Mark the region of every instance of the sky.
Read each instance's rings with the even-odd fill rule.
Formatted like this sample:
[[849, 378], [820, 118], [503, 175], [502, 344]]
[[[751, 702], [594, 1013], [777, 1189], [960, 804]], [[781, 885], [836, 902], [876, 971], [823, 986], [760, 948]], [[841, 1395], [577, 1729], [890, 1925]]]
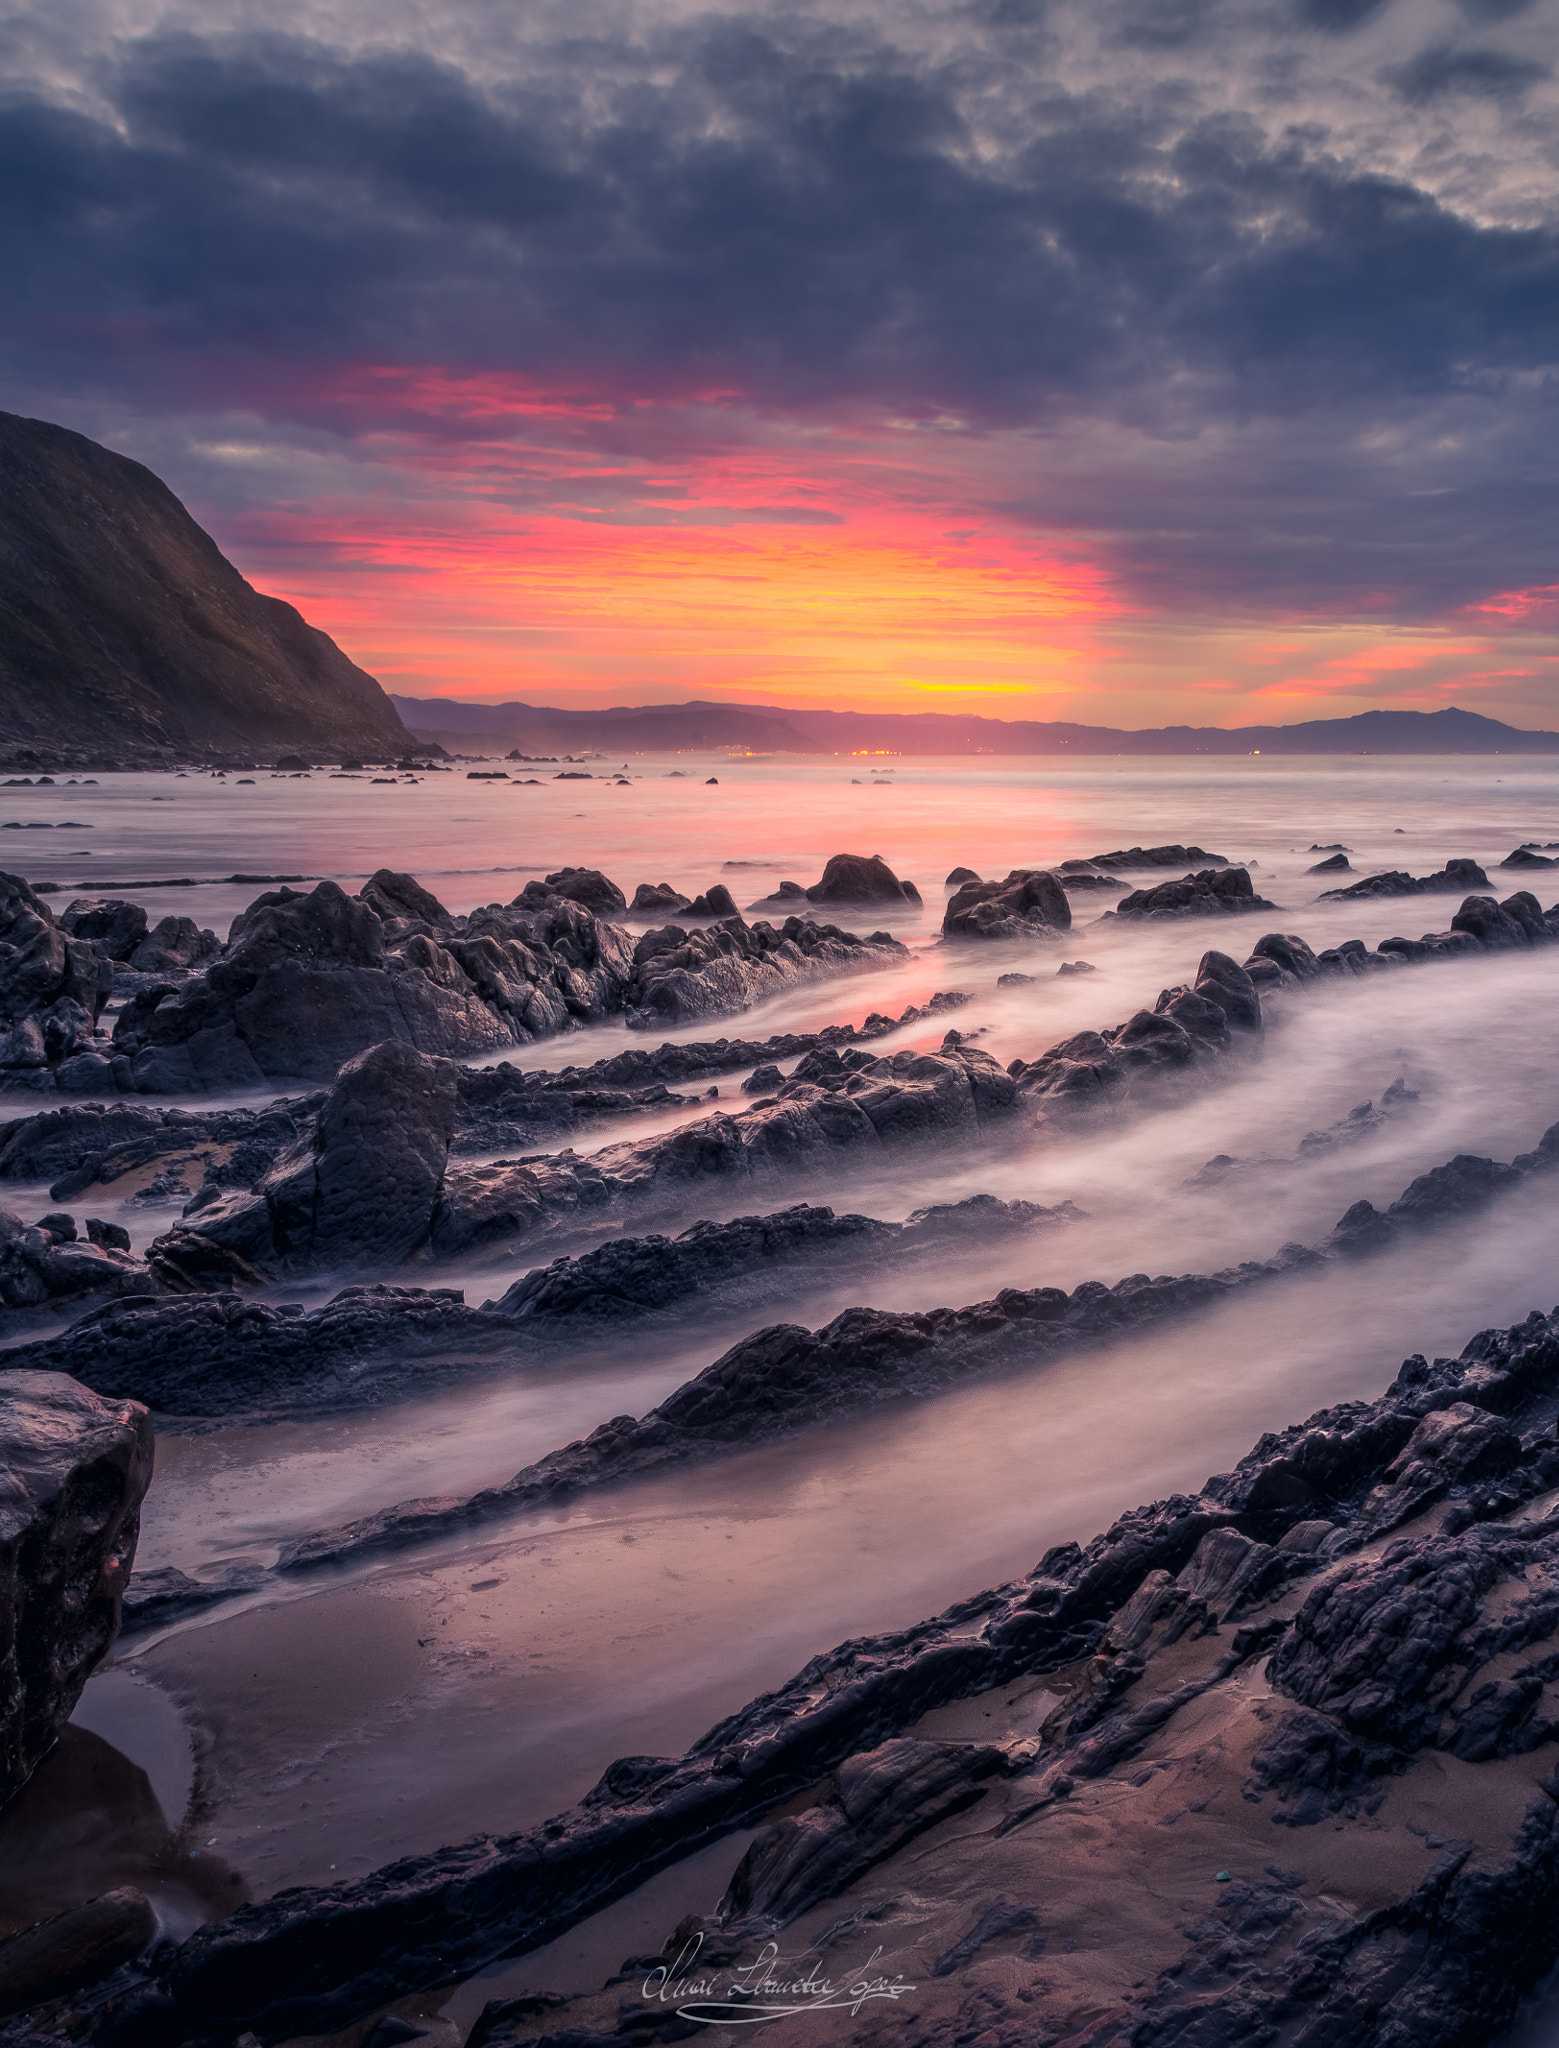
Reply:
[[827, 0], [820, 6], [615, 0], [48, 0], [0, 18], [0, 405], [85, 431], [163, 475], [256, 586], [292, 600], [389, 688], [415, 695], [582, 705], [721, 699], [1147, 724], [1267, 722], [1454, 703], [1527, 726], [1559, 726], [1559, 0]]

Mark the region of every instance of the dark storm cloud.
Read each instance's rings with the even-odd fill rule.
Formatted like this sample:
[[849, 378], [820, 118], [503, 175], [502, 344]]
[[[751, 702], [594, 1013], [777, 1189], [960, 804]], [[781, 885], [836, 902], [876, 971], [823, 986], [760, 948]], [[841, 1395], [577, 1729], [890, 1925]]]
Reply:
[[[377, 414], [354, 365], [427, 367], [533, 377], [541, 387], [644, 399], [726, 395], [785, 413], [906, 417], [942, 434], [1035, 428], [1035, 489], [1006, 506], [1037, 524], [1092, 533], [1141, 602], [1284, 608], [1332, 602], [1420, 619], [1554, 573], [1559, 235], [1524, 197], [1544, 181], [1495, 139], [1544, 81], [1520, 0], [1459, 0], [1479, 45], [1426, 40], [1445, 16], [1395, 0], [1102, 0], [1089, 8], [984, 0], [892, 40], [886, 4], [873, 26], [763, 14], [575, 25], [492, 67], [423, 26], [398, 47], [349, 49], [299, 35], [165, 35], [103, 46], [71, 91], [16, 88], [0, 119], [0, 351], [17, 389], [79, 424], [93, 394], [144, 416], [249, 412], [318, 435], [396, 423], [393, 391]], [[1060, 470], [1042, 452], [1052, 428], [1100, 448], [1097, 464]], [[488, 435], [491, 420], [423, 412], [419, 431]], [[1419, 157], [1445, 172], [1447, 198], [1416, 179]], [[1485, 184], [1513, 166], [1514, 204]], [[1463, 148], [1453, 126], [1464, 115], [1483, 125]]]
[[[1551, 229], [1476, 225], [1409, 185], [1228, 115], [1171, 124], [1149, 104], [1039, 81], [999, 150], [975, 149], [960, 99], [968, 74], [838, 29], [711, 20], [665, 33], [639, 53], [578, 45], [531, 85], [489, 90], [424, 54], [349, 56], [301, 41], [144, 43], [111, 82], [117, 123], [18, 98], [0, 129], [7, 340], [22, 365], [43, 356], [177, 369], [214, 352], [312, 360], [431, 361], [682, 386], [720, 379], [775, 404], [861, 397], [992, 421], [1042, 417], [1060, 405], [1153, 414], [1175, 377], [1202, 379], [1208, 408], [1283, 408], [1371, 390], [1448, 388], [1545, 361], [1559, 310], [1559, 246]], [[1426, 52], [1401, 74], [1409, 91], [1493, 90], [1492, 52]], [[1503, 58], [1510, 79], [1537, 69]]]
[[1497, 49], [1436, 44], [1427, 48], [1390, 75], [1406, 99], [1420, 103], [1443, 95], [1461, 93], [1500, 99], [1524, 92], [1553, 75], [1550, 66]]

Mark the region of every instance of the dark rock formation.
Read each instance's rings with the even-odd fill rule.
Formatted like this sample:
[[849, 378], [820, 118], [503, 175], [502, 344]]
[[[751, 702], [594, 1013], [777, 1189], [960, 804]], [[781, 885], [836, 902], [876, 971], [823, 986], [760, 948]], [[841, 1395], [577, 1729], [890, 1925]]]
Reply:
[[1104, 913], [1106, 918], [1166, 917], [1246, 913], [1278, 907], [1255, 893], [1247, 869], [1229, 866], [1220, 871], [1208, 869], [1129, 894], [1119, 902], [1113, 912]]
[[828, 859], [821, 880], [804, 890], [808, 900], [820, 904], [878, 904], [921, 903], [919, 892], [912, 882], [901, 881], [880, 856], [837, 854]]
[[[1458, 1360], [1411, 1358], [1379, 1402], [1343, 1404], [1263, 1439], [1230, 1474], [1125, 1515], [1091, 1544], [1057, 1546], [1027, 1575], [900, 1633], [845, 1643], [721, 1723], [680, 1757], [621, 1758], [579, 1806], [522, 1835], [470, 1840], [350, 1882], [292, 1890], [198, 1931], [85, 2034], [116, 2048], [223, 2048], [245, 2026], [268, 2038], [335, 2030], [401, 1996], [543, 1944], [681, 1857], [793, 1800], [795, 1813], [758, 1834], [730, 1908], [769, 1927], [797, 1904], [796, 1952], [854, 1925], [919, 1990], [895, 2030], [918, 2048], [946, 2048], [977, 2026], [1002, 2046], [1075, 2035], [1080, 2011], [1098, 2048], [1151, 2038], [1411, 2043], [1438, 2048], [1494, 2037], [1559, 1953], [1559, 1790], [1539, 1761], [1554, 1729], [1559, 1521], [1514, 1517], [1559, 1481], [1559, 1318], [1477, 1336]], [[621, 1984], [555, 2011], [551, 2043], [656, 2038], [655, 2009]], [[925, 1717], [964, 1700], [1015, 1711], [1019, 1726], [973, 1745]], [[1043, 1971], [981, 1978], [982, 1950], [1020, 1934]], [[970, 1797], [979, 1799], [977, 1870], [1007, 1895], [970, 1894], [959, 1871]], [[659, 1963], [693, 1938], [739, 1962], [739, 1919], [720, 1950], [718, 1926], [685, 1921]], [[533, 2005], [518, 2037], [492, 2007], [475, 2030], [484, 2043], [539, 2036]], [[864, 2040], [870, 2011], [830, 2014], [830, 2038]], [[1269, 1659], [1272, 1691], [1247, 1683]]]
[[982, 879], [977, 872], [968, 867], [954, 867], [945, 878], [944, 887], [955, 889], [967, 883], [978, 883]]
[[737, 1013], [794, 985], [896, 965], [907, 957], [907, 949], [884, 931], [865, 938], [794, 915], [778, 930], [764, 921], [748, 926], [737, 917], [694, 932], [673, 924], [645, 933], [633, 951], [633, 982], [626, 995], [626, 1021], [636, 1029], [654, 1029]]
[[24, 1784], [74, 1710], [84, 1684], [113, 1641], [138, 1536], [140, 1505], [152, 1473], [152, 1437], [147, 1413], [132, 1402], [106, 1402], [70, 1378], [51, 1372], [15, 1370], [0, 1374], [0, 1806]]
[[141, 905], [118, 899], [76, 898], [60, 913], [59, 924], [69, 936], [91, 944], [107, 959], [127, 961], [148, 932], [148, 915]]
[[678, 1238], [619, 1239], [526, 1275], [500, 1300], [469, 1309], [460, 1290], [381, 1285], [348, 1285], [317, 1310], [258, 1302], [229, 1291], [115, 1301], [81, 1317], [64, 1333], [5, 1353], [8, 1368], [68, 1372], [98, 1393], [140, 1400], [163, 1415], [189, 1417], [280, 1412], [398, 1398], [478, 1369], [526, 1362], [538, 1349], [670, 1313], [749, 1309], [796, 1285], [794, 1265], [822, 1260], [835, 1272], [855, 1260], [876, 1272], [885, 1259], [972, 1236], [981, 1240], [1068, 1222], [1078, 1214], [1069, 1203], [1054, 1209], [978, 1196], [914, 1214], [901, 1225], [815, 1207], [695, 1226]]
[[1025, 1099], [1043, 1103], [1047, 1113], [1074, 1114], [1136, 1099], [1229, 1058], [1245, 1038], [1261, 1033], [1261, 1006], [1251, 975], [1226, 955], [1215, 951], [1203, 955], [1194, 985], [1163, 991], [1153, 1012], [1139, 1011], [1123, 1025], [1103, 1032], [1080, 1032], [1056, 1044], [1034, 1062], [1014, 1061], [1009, 1069]]
[[379, 685], [287, 604], [255, 593], [161, 481], [140, 465], [50, 423], [0, 413], [0, 464], [7, 478], [0, 535], [0, 744], [49, 749], [120, 749], [145, 756], [154, 750], [222, 748], [269, 752], [287, 744], [379, 754], [408, 752], [411, 740]]
[[121, 1886], [47, 1919], [0, 1945], [0, 2017], [95, 1985], [150, 1947], [159, 1927], [157, 1915], [146, 1895], [134, 1886]]
[[739, 1217], [725, 1223], [699, 1222], [673, 1239], [662, 1236], [615, 1239], [582, 1256], [562, 1258], [526, 1274], [488, 1307], [533, 1331], [548, 1325], [578, 1329], [588, 1322], [619, 1322], [698, 1297], [706, 1302], [713, 1290], [764, 1276], [795, 1260], [868, 1260], [875, 1271], [888, 1256], [963, 1235], [990, 1238], [1075, 1216], [1070, 1204], [1055, 1208], [980, 1196], [915, 1212], [901, 1225], [805, 1204], [767, 1215]]
[[[1123, 872], [1142, 869], [1175, 867], [1187, 869], [1197, 866], [1208, 868], [1224, 868], [1230, 865], [1226, 857], [1208, 852], [1200, 847], [1175, 844], [1146, 848], [1140, 846], [1092, 856], [1087, 864], [1093, 867]], [[1064, 867], [1078, 864], [1065, 862]]]
[[50, 1182], [50, 1200], [68, 1204], [94, 1186], [107, 1186], [157, 1158], [205, 1162], [223, 1152], [225, 1160], [204, 1176], [219, 1185], [249, 1185], [298, 1134], [324, 1097], [311, 1097], [257, 1111], [240, 1110], [193, 1112], [132, 1102], [88, 1103], [44, 1111], [9, 1123], [0, 1134], [0, 1181]]
[[1070, 929], [1072, 912], [1056, 876], [1045, 870], [1012, 870], [1004, 881], [981, 882], [977, 880], [964, 883], [947, 905], [941, 929], [948, 938], [1012, 940], [1057, 935]]
[[630, 908], [633, 913], [661, 914], [688, 910], [690, 899], [669, 884], [640, 883], [637, 888]]
[[1559, 860], [1539, 852], [1532, 846], [1524, 845], [1517, 848], [1498, 865], [1504, 869], [1549, 870], [1559, 865]]
[[1448, 861], [1445, 870], [1417, 879], [1404, 871], [1387, 871], [1366, 876], [1346, 888], [1324, 892], [1321, 901], [1346, 901], [1486, 889], [1490, 886], [1486, 875], [1476, 862], [1466, 859]]
[[90, 1058], [93, 1027], [112, 986], [109, 967], [92, 946], [70, 934], [22, 878], [0, 873], [0, 1082], [13, 1089], [53, 1088], [53, 1070], [77, 1055]]
[[124, 1250], [100, 1241], [103, 1225], [98, 1226], [99, 1238], [81, 1244], [72, 1218], [46, 1218], [31, 1227], [11, 1211], [0, 1209], [0, 1302], [8, 1309], [35, 1309], [86, 1297], [144, 1295], [153, 1291], [146, 1265]]
[[544, 885], [527, 884], [527, 892], [543, 888], [553, 894], [578, 903], [600, 916], [612, 916], [627, 911], [627, 901], [621, 889], [600, 871], [583, 868], [567, 868], [546, 876]]
[[473, 1054], [531, 1040], [620, 1010], [632, 968], [627, 936], [555, 892], [454, 920], [409, 877], [381, 871], [355, 899], [327, 880], [307, 894], [285, 888], [262, 896], [236, 920], [224, 957], [182, 988], [150, 990], [128, 1002], [115, 1028], [116, 1077], [124, 1087], [159, 1092], [261, 1084], [279, 1076], [327, 1077], [367, 1046], [392, 1037], [430, 1054]]
[[1339, 852], [1307, 869], [1307, 874], [1323, 874], [1328, 875], [1346, 872], [1351, 872], [1351, 865], [1345, 853]]
[[774, 1102], [731, 1114], [719, 1112], [648, 1139], [606, 1147], [582, 1159], [568, 1150], [540, 1160], [474, 1165], [450, 1164], [429, 1239], [439, 1257], [462, 1255], [489, 1246], [524, 1241], [609, 1204], [649, 1213], [670, 1211], [707, 1198], [700, 1190], [713, 1183], [770, 1185], [840, 1158], [869, 1171], [888, 1148], [932, 1138], [981, 1141], [1018, 1108], [1018, 1089], [989, 1056], [970, 1046], [945, 1046], [938, 1054], [901, 1052], [876, 1058], [855, 1048], [809, 1052]]
[[[1465, 1155], [1417, 1179], [1383, 1217], [1365, 1200], [1353, 1205], [1319, 1250], [1289, 1243], [1272, 1258], [1207, 1275], [1131, 1276], [1110, 1287], [1093, 1280], [1066, 1294], [1057, 1288], [1006, 1289], [992, 1301], [910, 1316], [852, 1307], [816, 1333], [788, 1324], [762, 1330], [740, 1343], [643, 1418], [619, 1417], [498, 1486], [465, 1500], [417, 1501], [297, 1542], [282, 1554], [285, 1569], [417, 1542], [444, 1529], [556, 1500], [580, 1490], [753, 1446], [905, 1394], [922, 1395], [1012, 1358], [1054, 1355], [1146, 1321], [1194, 1308], [1325, 1258], [1383, 1251], [1408, 1233], [1460, 1220], [1534, 1175], [1559, 1170], [1558, 1124], [1512, 1167]], [[589, 1284], [623, 1286], [628, 1310], [663, 1286], [676, 1287], [721, 1240], [694, 1231], [674, 1250], [663, 1240], [630, 1241], [529, 1276], [498, 1307], [565, 1317], [580, 1314]], [[745, 1249], [763, 1231], [800, 1238], [820, 1226], [795, 1212], [723, 1227]], [[925, 1229], [925, 1211], [904, 1229]]]
[[213, 932], [199, 927], [189, 917], [169, 915], [160, 920], [135, 947], [128, 957], [128, 965], [137, 973], [187, 973], [203, 966], [222, 952], [222, 945]]
[[204, 1194], [185, 1209], [185, 1225], [157, 1244], [156, 1253], [179, 1262], [192, 1249], [218, 1246], [258, 1271], [279, 1274], [394, 1269], [425, 1244], [442, 1185], [457, 1104], [456, 1068], [449, 1061], [426, 1057], [398, 1040], [388, 1040], [346, 1063], [322, 1104], [311, 1131], [284, 1151], [249, 1189]]
[[[461, 1291], [374, 1284], [344, 1287], [324, 1306], [306, 1314], [301, 1304], [272, 1305], [223, 1291], [111, 1303], [77, 1320], [63, 1335], [5, 1353], [7, 1368], [67, 1373], [98, 1393], [140, 1401], [164, 1416], [197, 1417], [265, 1413], [375, 1401], [416, 1391], [439, 1378], [469, 1373], [471, 1366], [514, 1344], [514, 1321], [465, 1306]], [[0, 1370], [0, 1391], [8, 1384], [7, 1371]]]

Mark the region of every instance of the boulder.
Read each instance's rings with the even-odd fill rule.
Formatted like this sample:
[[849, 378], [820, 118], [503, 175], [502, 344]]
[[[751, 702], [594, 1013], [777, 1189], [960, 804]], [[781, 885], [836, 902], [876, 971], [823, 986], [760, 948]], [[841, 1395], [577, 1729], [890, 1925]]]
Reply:
[[1444, 870], [1417, 879], [1405, 871], [1387, 871], [1366, 876], [1346, 888], [1324, 892], [1319, 900], [1346, 901], [1487, 889], [1489, 885], [1485, 872], [1471, 859], [1457, 859], [1448, 862]]
[[0, 1806], [24, 1784], [71, 1716], [87, 1679], [113, 1643], [135, 1552], [140, 1506], [152, 1474], [153, 1446], [149, 1417], [136, 1403], [106, 1401], [60, 1373], [14, 1369], [0, 1372]]
[[945, 878], [944, 887], [956, 889], [967, 883], [979, 883], [982, 879], [978, 873], [970, 868], [960, 866], [952, 869]]
[[627, 901], [621, 889], [599, 871], [576, 867], [563, 869], [546, 877], [544, 886], [557, 895], [578, 903], [599, 916], [613, 916], [627, 911]]
[[1255, 894], [1247, 869], [1231, 866], [1221, 870], [1208, 869], [1134, 892], [1123, 899], [1107, 917], [1132, 918], [1238, 914], [1277, 907]]
[[942, 926], [943, 936], [956, 939], [1017, 940], [1059, 934], [1070, 929], [1072, 912], [1057, 878], [1047, 870], [1012, 870], [1004, 881], [970, 881], [963, 884], [947, 905]]
[[180, 1258], [200, 1248], [191, 1238], [232, 1253], [261, 1273], [391, 1271], [424, 1245], [439, 1196], [455, 1119], [458, 1073], [452, 1062], [424, 1055], [399, 1040], [388, 1040], [347, 1062], [324, 1101], [313, 1128], [261, 1175], [253, 1188], [199, 1198], [186, 1209], [184, 1225], [153, 1246], [153, 1254]]
[[1345, 853], [1339, 852], [1307, 869], [1307, 874], [1321, 874], [1328, 875], [1346, 872], [1351, 872], [1351, 865]]
[[836, 854], [829, 859], [820, 880], [806, 889], [806, 897], [814, 903], [865, 904], [920, 903], [919, 892], [913, 883], [900, 880], [880, 856], [867, 857], [849, 854]]
[[1550, 870], [1559, 865], [1553, 857], [1537, 852], [1534, 848], [1524, 845], [1517, 848], [1498, 865], [1503, 869], [1534, 870]]
[[223, 947], [212, 931], [200, 928], [188, 917], [170, 915], [165, 917], [142, 938], [127, 957], [130, 965], [138, 973], [186, 972], [196, 970], [221, 954]]
[[741, 918], [741, 913], [728, 888], [722, 884], [716, 884], [684, 906], [688, 915], [698, 918]]
[[56, 1233], [40, 1224], [30, 1226], [12, 1212], [0, 1208], [0, 1303], [11, 1308], [36, 1308], [96, 1296], [126, 1296], [153, 1292], [152, 1281], [145, 1263], [123, 1249], [93, 1240], [82, 1244], [74, 1234], [73, 1220], [66, 1218], [72, 1234]]
[[108, 959], [128, 961], [135, 948], [147, 935], [148, 923], [147, 913], [141, 905], [118, 899], [84, 897], [73, 900], [59, 916], [60, 927], [73, 938], [92, 944]]
[[668, 883], [654, 884], [642, 883], [637, 886], [631, 907], [635, 914], [644, 913], [653, 914], [684, 911], [689, 908], [690, 899]]
[[[1189, 869], [1194, 867], [1223, 868], [1231, 865], [1226, 857], [1208, 852], [1200, 847], [1168, 844], [1149, 848], [1138, 846], [1090, 857], [1087, 865], [1097, 869], [1123, 871], [1170, 867]], [[1079, 867], [1083, 863], [1069, 862], [1062, 865], [1069, 868]]]

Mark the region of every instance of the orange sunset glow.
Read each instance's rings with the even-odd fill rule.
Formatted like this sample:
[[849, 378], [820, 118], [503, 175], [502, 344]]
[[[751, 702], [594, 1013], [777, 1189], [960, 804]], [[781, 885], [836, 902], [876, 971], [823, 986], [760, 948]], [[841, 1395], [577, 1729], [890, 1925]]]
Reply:
[[[705, 697], [903, 709], [951, 707], [995, 715], [1230, 723], [1390, 701], [1422, 709], [1508, 687], [1520, 668], [1469, 623], [1519, 637], [1542, 594], [1517, 593], [1455, 623], [1401, 626], [1333, 618], [1209, 618], [1190, 588], [1179, 616], [1133, 602], [1104, 542], [1012, 512], [1018, 477], [1039, 462], [1060, 469], [1072, 452], [1034, 439], [978, 433], [959, 421], [875, 419], [862, 409], [811, 416], [758, 409], [719, 389], [614, 393], [508, 376], [334, 368], [308, 389], [310, 413], [345, 441], [351, 460], [310, 478], [311, 453], [299, 454], [309, 492], [212, 521], [254, 581], [297, 604], [388, 686], [414, 694], [586, 704]], [[270, 449], [237, 438], [208, 444], [207, 453], [241, 473], [272, 458]]]

